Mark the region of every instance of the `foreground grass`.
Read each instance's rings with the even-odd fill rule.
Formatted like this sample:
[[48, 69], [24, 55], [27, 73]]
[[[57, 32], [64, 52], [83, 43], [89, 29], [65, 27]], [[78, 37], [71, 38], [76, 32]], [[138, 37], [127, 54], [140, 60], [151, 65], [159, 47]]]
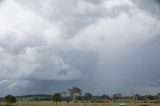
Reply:
[[[115, 103], [111, 102], [107, 103], [80, 103], [82, 102], [77, 103], [69, 102], [71, 103], [61, 102], [60, 102], [56, 104], [57, 103], [51, 102], [42, 101], [40, 102], [18, 102], [12, 106], [119, 106], [119, 103]], [[160, 103], [126, 103], [126, 106], [140, 106], [144, 105], [153, 106], [160, 106]], [[1, 106], [2, 106], [3, 103], [1, 103]]]

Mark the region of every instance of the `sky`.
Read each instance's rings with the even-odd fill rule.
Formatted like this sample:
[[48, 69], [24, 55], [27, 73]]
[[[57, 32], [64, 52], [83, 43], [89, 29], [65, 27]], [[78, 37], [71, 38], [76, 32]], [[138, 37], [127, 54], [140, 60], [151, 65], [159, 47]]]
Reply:
[[155, 94], [160, 92], [160, 10], [160, 0], [0, 0], [0, 92], [0, 96], [4, 96], [8, 94], [18, 95], [35, 94], [51, 94], [65, 90], [74, 86], [81, 88], [83, 93], [90, 92], [96, 95], [108, 94], [110, 95], [121, 92], [124, 95], [130, 95], [132, 90], [133, 91], [140, 94]]

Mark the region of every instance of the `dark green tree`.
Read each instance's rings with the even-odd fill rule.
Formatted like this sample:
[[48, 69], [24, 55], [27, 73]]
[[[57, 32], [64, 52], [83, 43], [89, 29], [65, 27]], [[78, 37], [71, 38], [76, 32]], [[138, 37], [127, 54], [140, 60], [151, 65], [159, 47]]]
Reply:
[[116, 100], [121, 98], [122, 96], [122, 94], [120, 93], [116, 93], [118, 94], [113, 94], [113, 95], [112, 99]]
[[139, 94], [135, 94], [136, 101], [137, 100], [144, 100], [143, 96], [142, 96]]
[[92, 94], [90, 93], [85, 93], [84, 98], [87, 102], [88, 101], [92, 99]]
[[15, 102], [16, 104], [16, 98], [15, 97], [11, 95], [9, 95], [5, 96], [5, 99], [4, 99], [7, 104], [7, 106], [12, 106]]
[[111, 99], [110, 98], [110, 96], [106, 94], [103, 94], [102, 97], [102, 99], [107, 100]]
[[56, 102], [56, 106], [57, 106], [57, 101], [58, 102], [62, 101], [62, 97], [61, 93], [55, 93], [53, 96], [53, 101], [55, 101]]

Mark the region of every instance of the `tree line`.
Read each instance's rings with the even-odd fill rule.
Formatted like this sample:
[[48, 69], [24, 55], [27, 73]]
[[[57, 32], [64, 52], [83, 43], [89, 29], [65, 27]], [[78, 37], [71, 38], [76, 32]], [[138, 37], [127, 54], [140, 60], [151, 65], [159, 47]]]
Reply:
[[[83, 101], [90, 102], [94, 100], [114, 100], [125, 99], [142, 100], [153, 100], [160, 99], [160, 93], [159, 93], [156, 95], [146, 95], [134, 94], [134, 96], [122, 96], [122, 94], [120, 93], [116, 93], [111, 96], [107, 95], [108, 94], [104, 94], [101, 96], [93, 96], [91, 93], [87, 92], [83, 94], [82, 95], [82, 90], [78, 87], [74, 87], [70, 88], [65, 91], [55, 93], [50, 97], [45, 99], [41, 99], [38, 97], [33, 98], [33, 101], [50, 100], [54, 101], [57, 105], [57, 102], [66, 101], [75, 101], [73, 102], [78, 101]], [[6, 106], [12, 106], [17, 101], [15, 96], [11, 95], [6, 95], [8, 96], [5, 96], [4, 100], [6, 104]], [[66, 98], [66, 95], [70, 94], [68, 95], [70, 95], [67, 100]], [[45, 95], [46, 97], [48, 96], [46, 95]]]

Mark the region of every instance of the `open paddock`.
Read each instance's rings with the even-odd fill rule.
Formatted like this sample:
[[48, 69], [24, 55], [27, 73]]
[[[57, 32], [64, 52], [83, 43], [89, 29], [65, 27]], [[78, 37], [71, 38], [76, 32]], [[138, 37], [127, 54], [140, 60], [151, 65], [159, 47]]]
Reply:
[[[18, 102], [12, 106], [119, 106], [119, 103], [115, 103], [111, 102], [107, 103], [85, 103], [79, 102], [75, 103], [71, 102], [67, 103], [68, 102], [62, 102], [56, 103], [49, 101], [42, 101], [38, 102]], [[126, 103], [125, 102], [126, 106], [160, 106], [160, 103]], [[1, 103], [0, 106], [5, 106], [3, 104], [5, 103]]]

